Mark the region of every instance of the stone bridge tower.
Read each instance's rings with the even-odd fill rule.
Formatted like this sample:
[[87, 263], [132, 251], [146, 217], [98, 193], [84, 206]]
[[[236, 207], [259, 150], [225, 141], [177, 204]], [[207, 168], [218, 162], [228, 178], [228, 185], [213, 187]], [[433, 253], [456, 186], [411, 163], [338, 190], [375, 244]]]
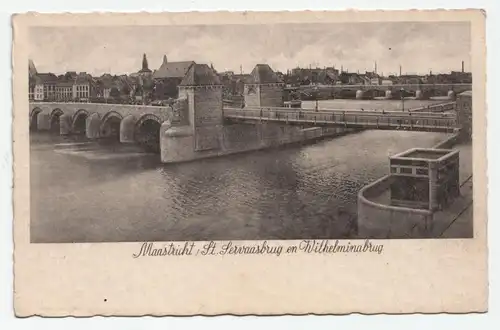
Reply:
[[284, 83], [267, 64], [257, 64], [251, 73], [251, 79], [244, 85], [244, 96], [245, 106], [250, 107], [284, 107]]
[[179, 99], [187, 99], [187, 104], [185, 118], [186, 123], [193, 135], [195, 151], [199, 151], [219, 149], [220, 136], [223, 124], [223, 110], [222, 85], [218, 76], [207, 64], [193, 64], [188, 71], [179, 86]]

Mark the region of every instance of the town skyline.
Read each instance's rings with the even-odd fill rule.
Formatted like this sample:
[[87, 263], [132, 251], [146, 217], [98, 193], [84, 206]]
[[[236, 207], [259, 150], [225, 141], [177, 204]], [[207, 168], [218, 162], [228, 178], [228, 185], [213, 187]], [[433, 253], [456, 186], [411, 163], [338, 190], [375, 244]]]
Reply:
[[[106, 73], [117, 75], [137, 72], [141, 68], [142, 54], [147, 54], [150, 69], [154, 71], [161, 65], [164, 55], [171, 61], [192, 61], [213, 65], [218, 72], [228, 71], [249, 73], [257, 63], [268, 63], [274, 70], [283, 72], [298, 67], [333, 67], [351, 72], [374, 72], [376, 62], [377, 73], [387, 76], [393, 74], [398, 75], [401, 64], [403, 74], [447, 73], [461, 70], [461, 64], [464, 60], [465, 71], [470, 71], [470, 25], [464, 22], [404, 22], [378, 23], [365, 23], [253, 25], [217, 26], [147, 26], [125, 27], [37, 27], [30, 30], [30, 57], [34, 62], [39, 72], [62, 74], [68, 71], [86, 72], [97, 76]], [[262, 41], [261, 35], [268, 35], [267, 39]]]

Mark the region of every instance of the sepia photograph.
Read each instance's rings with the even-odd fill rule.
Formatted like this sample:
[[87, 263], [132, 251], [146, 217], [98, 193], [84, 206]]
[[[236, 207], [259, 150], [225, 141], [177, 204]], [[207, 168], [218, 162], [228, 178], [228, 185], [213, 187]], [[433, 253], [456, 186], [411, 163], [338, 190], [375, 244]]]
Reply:
[[404, 21], [235, 25], [105, 26], [33, 26], [29, 28], [29, 57], [30, 237], [31, 243], [60, 243], [233, 240], [473, 238], [472, 110], [471, 35], [470, 22], [418, 22]]
[[402, 11], [150, 13], [24, 14], [13, 17], [13, 74], [14, 242], [15, 246], [14, 303], [16, 316], [93, 316], [270, 315], [483, 312], [488, 310], [486, 120], [486, 72], [485, 13], [479, 10]]

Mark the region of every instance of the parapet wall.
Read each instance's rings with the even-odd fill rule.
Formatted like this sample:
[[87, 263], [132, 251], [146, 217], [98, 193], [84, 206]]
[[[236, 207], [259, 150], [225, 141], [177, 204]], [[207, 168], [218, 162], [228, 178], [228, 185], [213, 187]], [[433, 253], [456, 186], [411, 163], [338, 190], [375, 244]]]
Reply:
[[451, 148], [459, 142], [460, 135], [457, 133], [440, 142], [432, 147], [434, 149], [449, 149]]
[[425, 238], [431, 230], [433, 216], [431, 211], [426, 210], [392, 206], [381, 202], [377, 202], [384, 193], [388, 191], [393, 180], [393, 176], [387, 175], [360, 190], [358, 194], [358, 236], [365, 238], [375, 238], [379, 239], [394, 238]]

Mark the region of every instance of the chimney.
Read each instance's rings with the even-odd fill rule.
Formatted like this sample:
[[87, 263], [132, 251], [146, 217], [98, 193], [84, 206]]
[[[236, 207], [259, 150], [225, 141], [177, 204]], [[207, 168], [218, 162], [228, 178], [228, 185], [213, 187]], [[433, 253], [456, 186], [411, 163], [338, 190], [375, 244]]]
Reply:
[[399, 69], [399, 76], [403, 75], [402, 74], [402, 67], [400, 64]]
[[464, 73], [464, 61], [462, 61], [462, 73]]
[[374, 72], [376, 75], [377, 71], [377, 63], [375, 60], [374, 67]]

